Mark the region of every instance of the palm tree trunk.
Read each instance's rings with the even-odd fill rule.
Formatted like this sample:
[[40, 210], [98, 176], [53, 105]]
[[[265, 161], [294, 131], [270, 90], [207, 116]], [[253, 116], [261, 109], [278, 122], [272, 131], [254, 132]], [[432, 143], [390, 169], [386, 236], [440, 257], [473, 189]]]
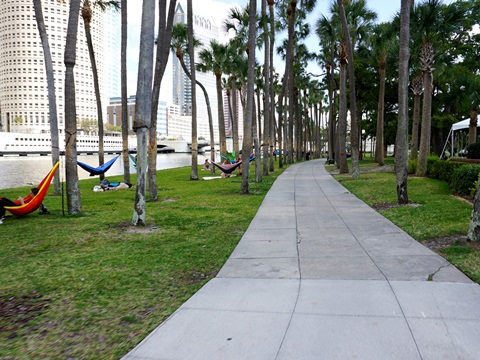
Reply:
[[[98, 72], [96, 64], [95, 54], [93, 46], [93, 42], [91, 32], [91, 25], [92, 11], [89, 0], [85, 0], [82, 9], [82, 17], [84, 21], [84, 26], [88, 50], [92, 69], [93, 78], [97, 109], [97, 113], [99, 146], [98, 153], [99, 165], [104, 164], [104, 136], [103, 115], [101, 99], [99, 82], [98, 77]], [[104, 177], [104, 173], [100, 174], [100, 179], [103, 180], [105, 176]]]
[[[408, 190], [407, 186], [408, 182], [408, 81], [409, 77], [408, 70], [408, 66], [410, 53], [409, 49], [410, 33], [410, 10], [411, 0], [401, 0], [400, 27], [400, 39], [399, 62], [399, 90], [398, 88], [399, 97], [398, 122], [395, 149], [395, 164], [397, 199], [399, 204], [408, 204]], [[376, 146], [382, 146], [381, 143]]]
[[341, 57], [340, 72], [340, 101], [338, 121], [338, 141], [337, 141], [339, 148], [339, 169], [341, 174], [345, 174], [349, 172], [347, 161], [346, 152], [346, 139], [347, 117], [347, 109], [346, 102], [347, 104], [346, 91], [346, 84], [347, 70], [346, 59]]
[[424, 72], [424, 88], [423, 109], [422, 116], [421, 137], [419, 153], [417, 165], [416, 176], [425, 176], [427, 173], [427, 162], [430, 151], [431, 120], [432, 89], [432, 72]]
[[82, 207], [81, 196], [79, 188], [77, 166], [77, 154], [76, 143], [77, 135], [76, 130], [77, 126], [76, 119], [76, 103], [74, 70], [76, 55], [76, 48], [79, 17], [80, 5], [80, 0], [71, 0], [70, 5], [69, 16], [64, 56], [65, 70], [65, 104], [70, 105], [65, 107], [65, 163], [66, 181], [67, 203], [67, 208], [70, 215], [78, 214], [82, 212]]
[[423, 80], [424, 90], [422, 118], [421, 137], [419, 153], [416, 174], [418, 176], [425, 176], [427, 173], [427, 162], [430, 151], [431, 123], [432, 95], [432, 89], [433, 79], [432, 70], [434, 53], [432, 44], [427, 42], [423, 45], [420, 56], [422, 62]]
[[350, 38], [350, 34], [347, 22], [345, 11], [343, 4], [343, 0], [337, 0], [342, 24], [344, 38], [347, 51], [348, 61], [350, 104], [351, 132], [351, 144], [352, 166], [352, 177], [357, 180], [360, 176], [359, 171], [359, 138], [357, 120], [357, 114], [356, 95], [355, 82], [354, 59], [353, 53], [354, 49]]
[[477, 132], [478, 114], [477, 107], [473, 107], [470, 112], [470, 120], [469, 127], [468, 140], [468, 144], [472, 144], [476, 142], [477, 136]]
[[[270, 31], [269, 54], [270, 59], [269, 76], [269, 80], [268, 85], [270, 88], [270, 110], [269, 112], [270, 116], [269, 120], [270, 124], [270, 147], [271, 145], [270, 154], [276, 151], [275, 142], [275, 100], [274, 77], [273, 75], [274, 71], [273, 67], [274, 47], [275, 42], [274, 9], [274, 0], [268, 0], [270, 19]], [[281, 145], [281, 127], [280, 123], [277, 127], [278, 137], [278, 144]], [[270, 171], [274, 171], [274, 158], [275, 157], [271, 156]], [[282, 168], [283, 164], [280, 155], [279, 160], [279, 167]]]
[[158, 40], [156, 52], [155, 69], [155, 74], [153, 80], [153, 84], [151, 106], [151, 117], [149, 133], [148, 158], [148, 186], [150, 198], [155, 201], [158, 199], [158, 192], [156, 175], [157, 171], [157, 115], [159, 99], [160, 89], [170, 53], [170, 44], [172, 36], [173, 22], [176, 4], [176, 0], [170, 0], [168, 12], [168, 18], [166, 8], [166, 0], [159, 0], [159, 13], [158, 36]]
[[226, 142], [225, 125], [223, 109], [223, 105], [222, 98], [223, 100], [222, 91], [222, 85], [221, 78], [222, 74], [215, 73], [216, 79], [217, 100], [218, 112], [218, 118], [219, 134], [219, 138], [220, 154], [226, 154], [227, 150]]
[[130, 176], [130, 167], [128, 143], [129, 127], [127, 91], [127, 34], [128, 22], [127, 4], [127, 0], [121, 0], [121, 100], [122, 106], [121, 111], [122, 125], [122, 155], [124, 166], [124, 183], [131, 183]]
[[154, 40], [155, 8], [155, 0], [143, 0], [142, 20], [140, 44], [136, 99], [136, 111], [134, 125], [134, 129], [137, 134], [137, 176], [136, 193], [132, 223], [135, 226], [146, 226], [146, 173], [147, 151], [149, 139], [149, 130], [151, 123], [152, 101], [153, 58]]
[[381, 145], [376, 147], [376, 151], [375, 160], [380, 167], [384, 165], [384, 118], [384, 108], [385, 86], [385, 74], [386, 72], [384, 59], [382, 58], [379, 70], [380, 79], [379, 88], [378, 112], [377, 123], [377, 128], [376, 135], [377, 143]]
[[249, 157], [252, 152], [252, 122], [254, 119], [254, 101], [255, 63], [255, 53], [256, 45], [255, 47], [256, 33], [256, 0], [250, 0], [249, 7], [248, 49], [249, 47], [248, 57], [247, 84], [246, 113], [244, 127], [244, 134], [242, 150], [242, 156], [247, 165], [242, 173], [241, 193], [245, 194], [249, 194], [249, 170], [248, 172]]
[[420, 95], [416, 94], [414, 94], [414, 103], [413, 116], [412, 133], [412, 137], [410, 155], [410, 159], [413, 160], [418, 158], [418, 146], [419, 136], [418, 129], [419, 131], [420, 109]]
[[[215, 163], [215, 154], [214, 139], [213, 118], [211, 110], [211, 106], [208, 94], [206, 89], [202, 83], [195, 79], [196, 84], [202, 89], [207, 107], [207, 111], [209, 120], [210, 144], [211, 152], [211, 161]], [[192, 80], [191, 74], [188, 70], [184, 61], [183, 57], [179, 57], [180, 65], [181, 63], [182, 68], [189, 79]], [[215, 170], [214, 171], [215, 166], [211, 166], [211, 173], [214, 174]]]
[[231, 96], [233, 112], [232, 121], [232, 130], [233, 148], [236, 154], [238, 155], [240, 149], [238, 131], [238, 113], [237, 111], [238, 107], [238, 103], [237, 99], [238, 93], [236, 81], [237, 80], [234, 76], [232, 79], [232, 89]]
[[198, 180], [198, 145], [197, 122], [196, 90], [196, 82], [195, 59], [194, 43], [193, 22], [193, 11], [192, 0], [187, 0], [187, 17], [188, 39], [188, 49], [190, 61], [191, 84], [192, 104], [192, 157], [190, 180]]
[[[43, 14], [41, 0], [33, 0], [35, 15], [43, 49], [47, 82], [49, 106], [49, 112], [52, 153], [52, 166], [56, 164], [60, 159], [59, 144], [58, 122], [56, 98], [55, 91], [55, 87], [52, 58], [47, 34]], [[54, 183], [54, 195], [58, 196], [61, 194], [60, 183], [60, 172], [56, 172], [53, 183]]]

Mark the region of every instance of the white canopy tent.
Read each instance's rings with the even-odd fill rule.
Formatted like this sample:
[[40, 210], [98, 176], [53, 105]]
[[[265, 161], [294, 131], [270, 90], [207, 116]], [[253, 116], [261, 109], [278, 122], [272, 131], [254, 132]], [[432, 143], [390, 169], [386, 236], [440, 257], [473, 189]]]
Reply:
[[[470, 119], [466, 119], [453, 124], [451, 128], [445, 144], [441, 156], [442, 160], [445, 156], [445, 152], [450, 148], [450, 156], [455, 156], [455, 147], [457, 150], [457, 154], [459, 150], [463, 149], [463, 144], [459, 144], [458, 135], [456, 140], [456, 132], [462, 130], [469, 129]], [[456, 143], [457, 140], [457, 145]]]

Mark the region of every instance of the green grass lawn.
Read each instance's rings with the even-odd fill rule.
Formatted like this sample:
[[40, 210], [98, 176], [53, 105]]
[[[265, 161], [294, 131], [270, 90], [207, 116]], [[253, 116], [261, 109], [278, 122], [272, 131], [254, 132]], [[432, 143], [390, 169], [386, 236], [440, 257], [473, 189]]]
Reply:
[[[436, 251], [461, 270], [473, 280], [480, 284], [480, 244], [465, 241], [472, 210], [472, 204], [465, 200], [453, 195], [447, 183], [434, 179], [427, 178], [409, 177], [408, 182], [408, 196], [410, 204], [406, 206], [397, 206], [396, 179], [393, 170], [388, 171], [376, 169], [372, 160], [368, 159], [361, 162], [361, 171], [360, 179], [353, 180], [351, 174], [343, 175], [334, 175], [348, 190], [369, 205], [375, 208], [383, 215], [419, 241], [431, 244], [442, 242], [446, 245], [435, 247]], [[385, 162], [389, 165], [393, 164], [394, 159], [390, 158]], [[336, 166], [329, 165], [327, 170], [334, 171]], [[452, 238], [445, 243], [446, 238]]]
[[[44, 202], [51, 213], [47, 215], [32, 214], [22, 218], [8, 217], [0, 231], [0, 359], [118, 359], [124, 355], [219, 271], [247, 228], [274, 180], [283, 171], [277, 170], [260, 183], [250, 183], [250, 195], [240, 195], [241, 177], [205, 181], [189, 181], [190, 167], [158, 171], [159, 202], [147, 202], [147, 226], [142, 228], [131, 227], [135, 188], [108, 192], [93, 192], [93, 187], [99, 184], [98, 179], [80, 180], [83, 214], [72, 216], [62, 214], [62, 199], [49, 194]], [[411, 177], [408, 187], [411, 206], [381, 206], [381, 213], [420, 241], [466, 234], [472, 205], [452, 195], [446, 184], [436, 180]], [[350, 175], [336, 176], [347, 189], [372, 206], [396, 203], [395, 176], [391, 171], [380, 172], [372, 161], [364, 160], [360, 180], [352, 180]], [[479, 250], [472, 244], [459, 240], [440, 250], [441, 254], [476, 281], [480, 282]], [[2, 190], [1, 195], [12, 199], [27, 194], [30, 188]], [[107, 177], [112, 181], [122, 181], [121, 176]], [[199, 171], [200, 177], [211, 176], [209, 172]], [[252, 180], [255, 166], [251, 166]]]
[[[80, 180], [83, 214], [76, 216], [62, 215], [62, 199], [51, 195], [52, 188], [44, 203], [51, 213], [47, 215], [32, 214], [22, 218], [9, 217], [0, 228], [0, 350], [0, 359], [117, 359], [124, 355], [219, 271], [245, 231], [274, 180], [282, 171], [278, 170], [263, 179], [262, 183], [250, 182], [250, 195], [240, 194], [241, 177], [204, 181], [189, 181], [190, 167], [158, 171], [159, 202], [147, 202], [147, 227], [135, 228], [131, 226], [135, 193], [135, 188], [105, 192], [94, 192], [92, 188], [100, 183], [98, 179]], [[14, 198], [29, 192], [28, 188], [2, 190], [2, 196]], [[200, 177], [210, 176], [210, 172], [198, 170]], [[107, 177], [112, 181], [122, 181], [122, 176]], [[251, 168], [253, 180], [254, 168], [252, 164]]]

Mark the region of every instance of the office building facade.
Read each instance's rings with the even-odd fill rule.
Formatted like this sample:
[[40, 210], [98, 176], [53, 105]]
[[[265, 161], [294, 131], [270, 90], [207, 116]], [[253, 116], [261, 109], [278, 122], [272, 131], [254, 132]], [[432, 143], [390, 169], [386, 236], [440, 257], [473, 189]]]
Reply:
[[[50, 131], [49, 107], [48, 92], [43, 49], [37, 26], [32, 0], [1, 0], [0, 6], [0, 131], [35, 133]], [[64, 86], [65, 76], [64, 51], [68, 24], [69, 1], [42, 0], [42, 7], [53, 64], [59, 129], [61, 134], [65, 126], [65, 115]], [[97, 110], [91, 66], [82, 18], [80, 16], [78, 30], [76, 63], [74, 68], [76, 97], [77, 123], [80, 127], [81, 122], [98, 120]], [[105, 36], [109, 22], [106, 21], [106, 13], [94, 7], [91, 27], [102, 100], [102, 104], [108, 104], [107, 87], [107, 47], [106, 43], [109, 38]]]

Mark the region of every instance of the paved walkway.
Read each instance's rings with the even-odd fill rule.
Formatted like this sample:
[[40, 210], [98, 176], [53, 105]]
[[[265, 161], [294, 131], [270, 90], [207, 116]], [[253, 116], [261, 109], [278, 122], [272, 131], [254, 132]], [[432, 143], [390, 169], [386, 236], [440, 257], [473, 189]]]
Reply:
[[453, 266], [419, 243], [347, 191], [324, 170], [324, 160], [314, 160], [291, 166], [277, 179], [240, 242], [217, 276], [208, 283], [125, 357], [124, 360], [143, 359], [219, 360], [376, 359], [480, 359], [480, 287]]

